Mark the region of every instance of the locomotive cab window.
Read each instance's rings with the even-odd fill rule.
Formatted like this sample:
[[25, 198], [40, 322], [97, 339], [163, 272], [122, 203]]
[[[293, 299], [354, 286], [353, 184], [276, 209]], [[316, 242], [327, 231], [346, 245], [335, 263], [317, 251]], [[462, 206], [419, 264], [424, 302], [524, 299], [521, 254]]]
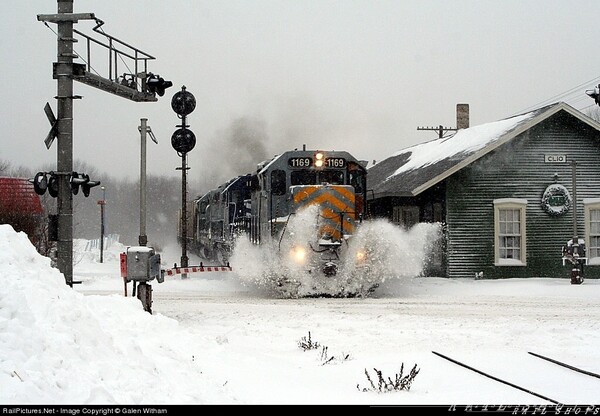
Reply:
[[286, 191], [286, 172], [283, 170], [273, 170], [271, 173], [271, 193], [274, 195], [285, 195]]
[[344, 185], [344, 171], [329, 170], [327, 171], [322, 171], [318, 172], [318, 184], [328, 183], [329, 184], [340, 185]]
[[312, 185], [316, 184], [316, 172], [309, 170], [298, 170], [296, 171], [292, 171], [290, 177], [291, 181], [291, 185]]
[[350, 184], [355, 188], [355, 193], [363, 193], [366, 188], [366, 174], [364, 170], [363, 170], [361, 166], [353, 162], [349, 162], [348, 164], [349, 180]]

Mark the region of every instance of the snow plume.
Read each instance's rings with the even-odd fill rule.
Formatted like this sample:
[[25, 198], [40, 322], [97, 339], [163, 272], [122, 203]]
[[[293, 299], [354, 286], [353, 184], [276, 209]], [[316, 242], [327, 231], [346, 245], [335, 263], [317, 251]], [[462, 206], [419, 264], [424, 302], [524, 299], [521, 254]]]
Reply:
[[[316, 245], [316, 219], [318, 212], [318, 206], [310, 206], [295, 215], [275, 220], [280, 224], [286, 223], [283, 233], [284, 238], [274, 238], [260, 246], [252, 244], [245, 236], [241, 236], [236, 243], [233, 255], [230, 260], [231, 264], [235, 264], [242, 283], [249, 284], [266, 291], [268, 295], [297, 296], [296, 284], [290, 285], [286, 283], [290, 281], [303, 283], [305, 273], [301, 264], [294, 261], [293, 254], [298, 250], [304, 250], [307, 254], [311, 244]], [[305, 280], [304, 285], [309, 284]]]
[[[231, 261], [235, 265], [242, 282], [265, 290], [268, 294], [286, 297], [321, 296], [366, 296], [386, 280], [393, 279], [411, 278], [421, 275], [425, 262], [429, 258], [440, 234], [440, 224], [418, 224], [407, 231], [384, 220], [366, 221], [358, 227], [356, 234], [350, 238], [339, 248], [340, 258], [333, 261], [339, 265], [337, 275], [328, 277], [321, 273], [324, 262], [322, 255], [314, 252], [320, 250], [316, 239], [318, 226], [318, 206], [311, 206], [290, 217], [282, 236], [260, 246], [253, 245], [243, 236], [237, 243]], [[307, 254], [308, 262], [300, 263], [293, 259], [300, 251]]]
[[112, 296], [85, 296], [66, 285], [64, 277], [58, 270], [51, 267], [49, 258], [39, 255], [24, 233], [16, 233], [10, 225], [0, 225], [0, 334], [0, 404], [119, 404], [162, 403], [203, 403], [216, 391], [222, 391], [221, 386], [206, 377], [205, 361], [193, 359], [194, 355], [201, 356], [195, 349], [206, 347], [190, 341], [186, 332], [179, 329], [177, 321], [159, 315], [153, 316], [143, 311], [135, 297]]
[[375, 283], [381, 283], [388, 279], [394, 279], [411, 278], [421, 275], [426, 261], [432, 257], [432, 251], [441, 237], [441, 224], [419, 223], [406, 230], [395, 225], [386, 220], [379, 219], [365, 222], [359, 227], [355, 236], [351, 239], [349, 244], [351, 255], [347, 256], [346, 261], [355, 261], [358, 252], [364, 253], [365, 259], [365, 266], [362, 278]]

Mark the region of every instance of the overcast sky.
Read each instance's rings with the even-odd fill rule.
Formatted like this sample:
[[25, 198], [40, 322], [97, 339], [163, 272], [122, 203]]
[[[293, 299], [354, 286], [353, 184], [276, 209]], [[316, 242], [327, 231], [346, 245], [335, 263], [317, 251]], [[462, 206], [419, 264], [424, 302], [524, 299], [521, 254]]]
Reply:
[[[295, 148], [347, 150], [362, 160], [379, 161], [408, 146], [437, 138], [435, 131], [417, 131], [417, 126], [456, 126], [456, 103], [469, 103], [471, 126], [495, 121], [560, 99], [583, 111], [593, 107], [593, 100], [583, 92], [600, 82], [599, 31], [600, 2], [596, 0], [451, 0], [340, 1], [314, 0], [167, 0], [74, 0], [74, 12], [93, 12], [104, 21], [104, 31], [156, 57], [149, 69], [175, 84], [156, 103], [136, 103], [76, 82], [73, 89], [84, 98], [74, 103], [74, 158], [117, 177], [139, 178], [140, 140], [137, 127], [144, 116], [159, 140], [158, 146], [148, 140], [148, 173], [178, 176], [181, 160], [171, 146], [171, 136], [179, 120], [170, 105], [172, 95], [184, 85], [196, 96], [197, 107], [187, 120], [198, 141], [189, 155], [190, 176], [208, 181], [244, 174], [261, 158]], [[0, 72], [4, 87], [0, 108], [0, 160], [34, 168], [56, 164], [56, 143], [47, 151], [43, 141], [50, 127], [42, 109], [48, 101], [56, 113], [56, 80], [52, 80], [52, 62], [56, 61], [56, 25], [38, 22], [35, 15], [57, 13], [57, 0], [13, 1], [0, 16]], [[91, 65], [101, 74], [106, 74], [108, 58], [96, 52]], [[92, 21], [80, 21], [75, 28], [95, 36]], [[78, 42], [74, 50], [85, 56], [85, 43]]]

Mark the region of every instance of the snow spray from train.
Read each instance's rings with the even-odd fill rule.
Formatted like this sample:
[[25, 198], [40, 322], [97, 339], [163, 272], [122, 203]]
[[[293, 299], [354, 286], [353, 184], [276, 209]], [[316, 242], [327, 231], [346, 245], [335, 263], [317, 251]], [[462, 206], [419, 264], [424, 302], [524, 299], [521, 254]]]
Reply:
[[188, 210], [188, 248], [207, 259], [227, 263], [237, 246], [259, 247], [265, 262], [270, 264], [267, 277], [274, 290], [287, 296], [361, 296], [369, 293], [377, 286], [358, 277], [364, 275], [366, 251], [363, 247], [354, 247], [351, 242], [366, 213], [366, 166], [345, 151], [321, 151], [293, 150], [281, 154], [268, 161], [258, 164], [256, 173], [239, 176], [195, 199]]

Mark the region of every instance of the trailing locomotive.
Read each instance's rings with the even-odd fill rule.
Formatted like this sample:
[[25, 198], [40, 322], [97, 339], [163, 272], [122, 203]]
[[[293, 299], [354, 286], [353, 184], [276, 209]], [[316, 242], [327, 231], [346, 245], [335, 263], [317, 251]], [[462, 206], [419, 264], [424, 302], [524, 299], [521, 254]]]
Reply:
[[[350, 284], [364, 265], [365, 252], [362, 247], [352, 247], [350, 241], [366, 215], [366, 166], [345, 151], [311, 151], [303, 149], [285, 152], [257, 165], [256, 173], [236, 177], [188, 203], [187, 244], [190, 250], [208, 259], [228, 262], [240, 237], [245, 235], [252, 246], [260, 247], [262, 252], [279, 261], [266, 272], [276, 286], [292, 295], [303, 293], [307, 295], [356, 296], [373, 290], [372, 286]], [[301, 291], [302, 284], [311, 286], [314, 291]], [[179, 221], [179, 238], [181, 243], [181, 221]], [[311, 282], [306, 284], [306, 276]]]

